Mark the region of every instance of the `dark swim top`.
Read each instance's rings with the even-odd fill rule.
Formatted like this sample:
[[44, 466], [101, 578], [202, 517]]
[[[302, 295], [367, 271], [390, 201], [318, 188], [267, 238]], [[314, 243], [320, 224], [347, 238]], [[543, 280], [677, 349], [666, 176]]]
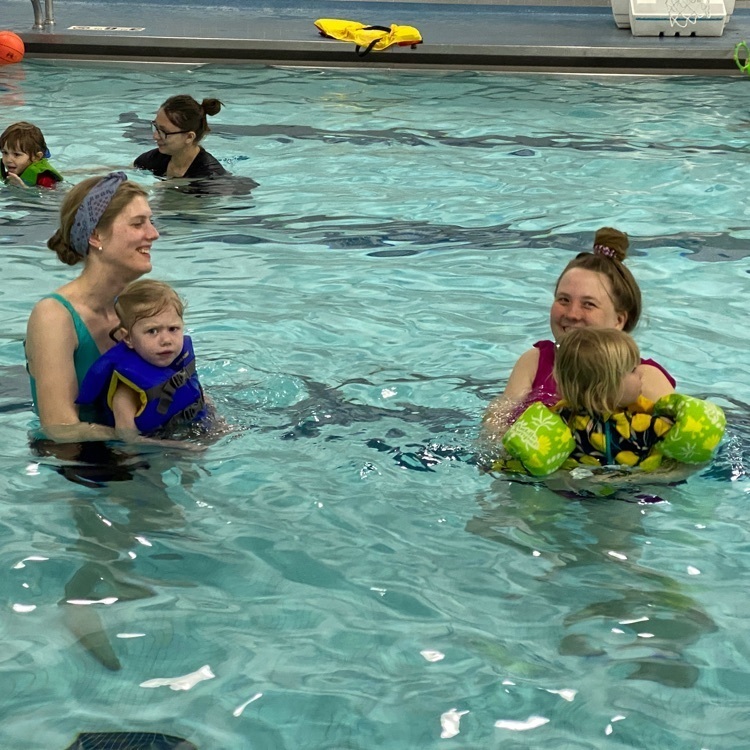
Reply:
[[[555, 360], [556, 348], [555, 342], [550, 340], [536, 342], [533, 346], [539, 350], [539, 361], [531, 391], [525, 400], [526, 405], [538, 401], [549, 407], [554, 406], [560, 399], [556, 382], [553, 375], [553, 369]], [[659, 364], [653, 360], [641, 358], [641, 364], [655, 367], [663, 373], [674, 388], [676, 382], [672, 376]]]
[[[202, 146], [182, 178], [211, 178], [229, 174], [225, 168], [208, 152]], [[134, 163], [135, 168], [148, 170], [158, 177], [165, 177], [167, 169], [172, 157], [166, 154], [162, 154], [157, 148], [144, 153], [137, 157]]]
[[[78, 342], [73, 357], [79, 391], [86, 374], [95, 361], [100, 357], [100, 352], [90, 332], [82, 319], [71, 303], [60, 294], [55, 293], [46, 296], [42, 299], [55, 299], [67, 309], [72, 319]], [[96, 421], [96, 411], [92, 408], [82, 406], [79, 410], [79, 420], [84, 421]], [[35, 379], [29, 373], [34, 412], [38, 413], [37, 395]]]

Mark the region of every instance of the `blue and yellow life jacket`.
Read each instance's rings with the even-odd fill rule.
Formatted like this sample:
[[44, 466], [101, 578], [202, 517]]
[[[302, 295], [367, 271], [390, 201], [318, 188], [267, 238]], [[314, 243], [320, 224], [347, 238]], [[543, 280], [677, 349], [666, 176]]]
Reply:
[[119, 343], [100, 357], [88, 371], [82, 383], [77, 404], [97, 404], [106, 415], [107, 424], [114, 425], [112, 400], [118, 385], [123, 384], [135, 391], [140, 399], [140, 406], [135, 417], [135, 423], [140, 433], [149, 434], [158, 430], [201, 420], [207, 415], [202, 388], [196, 373], [194, 353], [190, 336], [185, 336], [182, 351], [169, 366], [161, 367], [149, 364], [123, 342]]

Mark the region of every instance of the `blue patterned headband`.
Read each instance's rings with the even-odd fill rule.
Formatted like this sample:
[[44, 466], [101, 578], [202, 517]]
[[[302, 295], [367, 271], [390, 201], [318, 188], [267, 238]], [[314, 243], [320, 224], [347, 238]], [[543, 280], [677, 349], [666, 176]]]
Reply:
[[70, 244], [74, 251], [83, 257], [89, 253], [89, 239], [121, 183], [127, 180], [127, 176], [123, 171], [110, 173], [95, 184], [86, 196], [76, 212], [75, 219], [70, 234]]

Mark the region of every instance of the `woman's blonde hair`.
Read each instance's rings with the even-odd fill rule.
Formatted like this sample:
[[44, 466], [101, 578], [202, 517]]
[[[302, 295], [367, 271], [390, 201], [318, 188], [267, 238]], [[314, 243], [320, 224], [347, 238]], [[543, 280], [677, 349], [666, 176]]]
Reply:
[[[74, 265], [81, 261], [85, 258], [73, 248], [71, 242], [71, 232], [76, 216], [77, 211], [92, 188], [101, 181], [102, 177], [90, 177], [77, 184], [66, 194], [61, 206], [59, 228], [47, 242], [47, 246], [56, 253], [61, 261], [68, 265]], [[120, 184], [111, 200], [101, 216], [96, 228], [103, 231], [108, 230], [122, 211], [138, 196], [147, 197], [147, 193], [138, 183], [126, 181]]]
[[116, 333], [123, 330], [129, 333], [135, 323], [139, 320], [157, 315], [169, 307], [173, 307], [181, 319], [184, 315], [185, 303], [173, 288], [164, 282], [151, 279], [144, 279], [130, 282], [115, 300], [114, 309], [120, 321], [119, 325], [110, 332], [110, 336], [116, 340]]
[[640, 363], [640, 353], [637, 345], [630, 335], [620, 330], [584, 327], [569, 330], [560, 337], [553, 370], [560, 394], [574, 412], [581, 412], [589, 414], [608, 414], [616, 411], [619, 404], [623, 377], [634, 370]]

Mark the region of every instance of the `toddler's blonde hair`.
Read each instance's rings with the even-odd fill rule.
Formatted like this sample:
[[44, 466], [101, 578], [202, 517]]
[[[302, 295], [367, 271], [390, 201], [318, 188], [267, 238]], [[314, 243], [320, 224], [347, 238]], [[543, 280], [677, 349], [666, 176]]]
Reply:
[[640, 363], [640, 353], [637, 345], [630, 335], [617, 329], [600, 329], [586, 327], [570, 329], [560, 337], [553, 372], [560, 394], [574, 412], [583, 412], [593, 415], [614, 413], [619, 405], [623, 377], [634, 370]]
[[122, 330], [129, 333], [135, 323], [139, 320], [157, 315], [169, 307], [173, 307], [181, 319], [184, 315], [185, 303], [171, 286], [164, 282], [151, 279], [143, 279], [129, 283], [116, 299], [114, 307], [121, 324], [110, 333], [111, 338], [116, 338], [115, 333]]

